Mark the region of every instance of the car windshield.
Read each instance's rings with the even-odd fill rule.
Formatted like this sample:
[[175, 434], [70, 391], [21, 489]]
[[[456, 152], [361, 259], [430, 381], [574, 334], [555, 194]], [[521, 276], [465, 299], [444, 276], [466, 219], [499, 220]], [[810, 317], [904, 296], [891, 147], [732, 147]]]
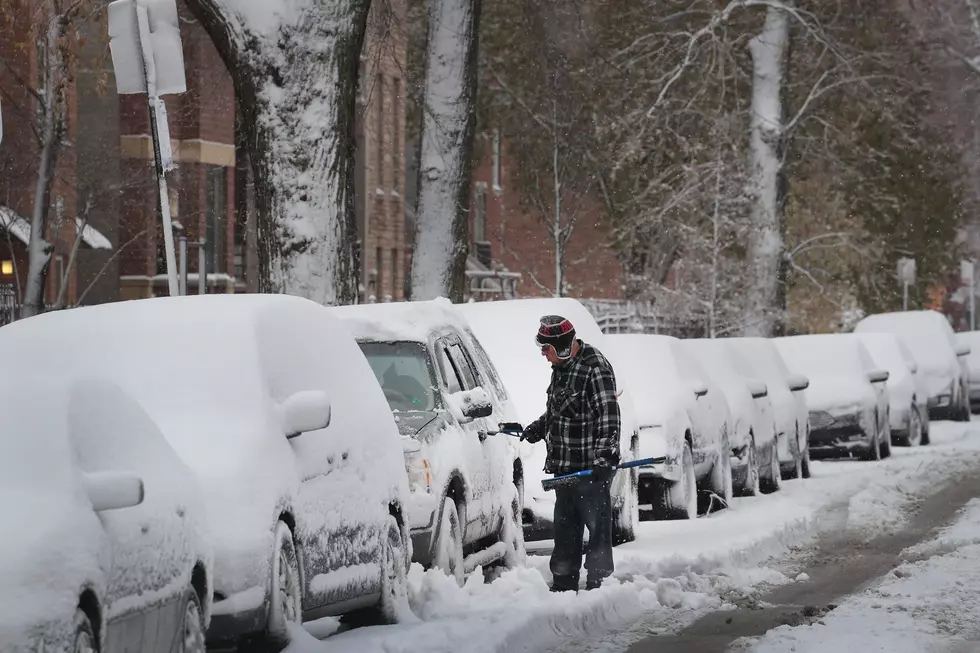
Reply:
[[403, 342], [359, 342], [361, 349], [369, 363], [393, 411], [430, 411], [435, 409], [436, 403], [435, 383], [432, 366], [427, 349], [423, 343], [407, 341]]

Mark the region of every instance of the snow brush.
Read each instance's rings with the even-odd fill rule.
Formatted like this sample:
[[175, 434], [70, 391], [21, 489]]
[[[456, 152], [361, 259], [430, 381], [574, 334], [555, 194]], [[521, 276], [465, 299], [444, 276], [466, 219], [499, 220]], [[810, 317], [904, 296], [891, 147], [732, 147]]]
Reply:
[[[545, 491], [549, 491], [559, 487], [569, 486], [575, 484], [579, 479], [593, 475], [593, 470], [585, 470], [547, 479], [542, 479], [542, 486]], [[656, 457], [654, 458], [647, 458], [630, 461], [611, 468], [614, 473], [620, 470], [636, 467], [642, 467], [666, 463], [666, 457]]]

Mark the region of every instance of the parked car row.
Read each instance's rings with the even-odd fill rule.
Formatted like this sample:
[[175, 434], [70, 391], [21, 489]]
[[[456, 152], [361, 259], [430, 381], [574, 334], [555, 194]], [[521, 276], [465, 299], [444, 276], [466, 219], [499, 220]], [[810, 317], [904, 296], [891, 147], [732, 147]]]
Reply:
[[367, 611], [390, 623], [409, 615], [406, 576], [411, 562], [439, 569], [459, 582], [478, 566], [488, 574], [525, 563], [525, 540], [551, 538], [555, 497], [542, 489], [545, 446], [511, 438], [544, 412], [550, 370], [531, 336], [543, 314], [561, 314], [573, 321], [579, 337], [600, 349], [615, 367], [621, 411], [622, 459], [657, 458], [664, 462], [617, 474], [612, 488], [616, 544], [634, 540], [639, 519], [689, 519], [727, 507], [735, 496], [777, 492], [785, 479], [809, 477], [811, 454], [886, 458], [892, 445], [928, 444], [929, 416], [969, 417], [968, 346], [955, 339], [943, 317], [929, 312], [872, 316], [851, 335], [681, 340], [663, 335], [605, 335], [585, 308], [573, 299], [535, 299], [453, 305], [448, 300], [326, 308], [295, 297], [234, 295], [143, 300], [47, 314], [0, 328], [0, 351], [13, 384], [0, 398], [12, 435], [0, 441], [2, 503], [25, 524], [23, 536], [0, 544], [0, 581], [4, 595], [40, 585], [45, 591], [0, 616], [0, 649], [7, 651], [202, 651], [205, 645], [260, 640], [284, 646], [290, 623]]

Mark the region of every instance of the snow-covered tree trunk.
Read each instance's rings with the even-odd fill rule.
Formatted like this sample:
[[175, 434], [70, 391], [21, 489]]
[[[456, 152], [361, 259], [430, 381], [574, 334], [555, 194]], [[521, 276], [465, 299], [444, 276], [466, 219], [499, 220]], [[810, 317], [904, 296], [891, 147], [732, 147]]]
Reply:
[[353, 135], [358, 64], [370, 0], [188, 0], [188, 5], [205, 26], [232, 75], [254, 172], [260, 258], [260, 291], [299, 295], [324, 304], [354, 303], [358, 294], [353, 259], [355, 236], [353, 193]]
[[424, 100], [415, 243], [412, 268], [412, 298], [420, 301], [446, 295], [455, 301], [461, 301], [465, 282], [465, 267], [468, 250], [468, 216], [477, 83], [478, 27], [482, 0], [430, 0], [428, 34], [426, 47]]
[[66, 125], [66, 92], [67, 71], [62, 49], [63, 44], [65, 20], [54, 0], [45, 0], [44, 13], [47, 22], [44, 40], [45, 59], [38, 64], [44, 67], [43, 106], [43, 113], [37, 175], [36, 179], [31, 219], [31, 230], [28, 248], [28, 269], [20, 317], [29, 317], [44, 312], [44, 294], [53, 246], [45, 238], [52, 190], [60, 147]]
[[772, 334], [779, 309], [779, 287], [784, 245], [782, 236], [783, 224], [781, 189], [783, 142], [783, 90], [790, 39], [790, 14], [784, 9], [771, 5], [767, 9], [763, 30], [748, 43], [753, 63], [753, 73], [748, 171], [750, 181], [749, 194], [751, 201], [747, 258], [753, 272], [746, 296], [746, 316], [742, 333], [747, 336], [768, 336]]

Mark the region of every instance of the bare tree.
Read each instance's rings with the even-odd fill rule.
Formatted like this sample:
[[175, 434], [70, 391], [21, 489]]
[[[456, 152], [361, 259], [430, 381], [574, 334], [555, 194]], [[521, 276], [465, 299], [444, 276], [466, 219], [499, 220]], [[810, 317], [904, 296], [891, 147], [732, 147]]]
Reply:
[[247, 3], [231, 0], [188, 0], [188, 5], [207, 30], [233, 77], [254, 173], [259, 237], [261, 291], [301, 295], [324, 304], [353, 303], [358, 296], [353, 254], [356, 231], [353, 202], [353, 133], [358, 65], [370, 0], [288, 0]]

